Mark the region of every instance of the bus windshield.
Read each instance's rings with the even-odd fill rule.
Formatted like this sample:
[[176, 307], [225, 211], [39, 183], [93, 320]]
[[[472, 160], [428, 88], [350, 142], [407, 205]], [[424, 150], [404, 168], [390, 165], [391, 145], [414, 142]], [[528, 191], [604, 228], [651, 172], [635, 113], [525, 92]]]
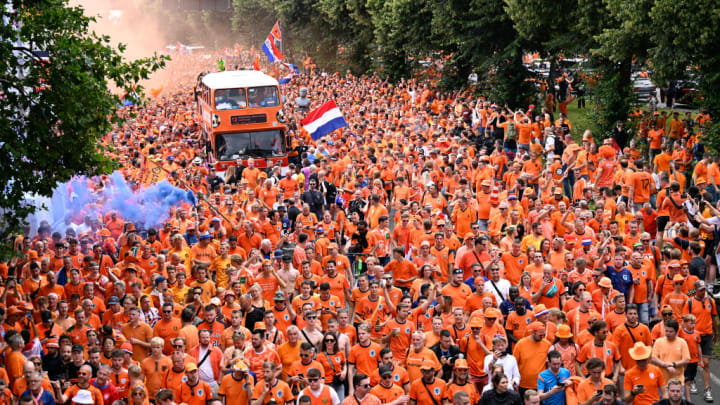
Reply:
[[278, 94], [278, 90], [276, 86], [262, 86], [260, 87], [253, 87], [247, 89], [249, 104], [250, 108], [274, 107], [280, 105], [280, 98]]
[[217, 134], [215, 138], [215, 143], [217, 156], [217, 160], [222, 161], [236, 160], [244, 156], [257, 157], [267, 157], [284, 155], [285, 149], [283, 137], [281, 130], [268, 130], [266, 131], [244, 132]]
[[243, 109], [247, 107], [245, 89], [242, 88], [238, 89], [218, 89], [214, 91], [215, 101], [215, 109], [220, 110], [224, 110]]

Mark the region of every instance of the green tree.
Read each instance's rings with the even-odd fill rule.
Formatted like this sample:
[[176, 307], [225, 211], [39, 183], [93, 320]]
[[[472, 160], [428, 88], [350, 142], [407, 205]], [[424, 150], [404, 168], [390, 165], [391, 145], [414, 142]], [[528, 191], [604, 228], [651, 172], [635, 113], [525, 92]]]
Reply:
[[507, 105], [512, 108], [525, 108], [533, 103], [533, 95], [535, 90], [532, 82], [528, 80], [530, 77], [529, 72], [522, 62], [523, 50], [518, 41], [507, 46], [503, 52], [492, 58], [492, 67], [490, 71], [488, 80], [489, 86], [489, 93], [490, 100], [501, 105]]
[[663, 83], [668, 80], [682, 78], [691, 74], [698, 84], [703, 96], [702, 105], [710, 114], [715, 122], [706, 128], [703, 141], [716, 154], [720, 153], [720, 125], [717, 120], [720, 115], [720, 45], [720, 5], [717, 1], [703, 0], [656, 0], [649, 16], [654, 26], [663, 27], [659, 30], [653, 30], [652, 37], [653, 46], [650, 50], [650, 55], [658, 80]]
[[[554, 79], [559, 55], [564, 52], [577, 52], [577, 36], [575, 31], [577, 7], [577, 0], [559, 0], [555, 1], [539, 0], [505, 0], [505, 10], [512, 20], [514, 26], [520, 37], [524, 39], [523, 45], [526, 50], [535, 51], [550, 61], [549, 77]], [[550, 90], [554, 92], [554, 86], [549, 86]]]
[[[233, 11], [231, 19], [233, 29], [249, 46], [254, 45], [259, 48], [278, 18], [278, 14], [270, 0], [233, 0]], [[281, 29], [285, 30], [284, 21], [281, 24]]]
[[448, 61], [447, 70], [443, 75], [444, 87], [457, 88], [466, 85], [468, 76], [474, 68], [480, 76], [486, 76], [491, 69], [494, 62], [502, 59], [496, 57], [505, 52], [506, 47], [514, 43], [518, 35], [501, 2], [489, 0], [456, 0], [448, 2], [439, 2], [433, 8], [433, 37], [437, 46], [444, 50], [446, 54], [452, 55]]
[[[0, 182], [3, 188], [0, 198], [0, 233], [7, 235], [20, 230], [27, 215], [35, 211], [35, 207], [24, 203], [27, 193], [50, 197], [57, 183], [67, 181], [74, 175], [92, 176], [109, 171], [114, 166], [99, 141], [120, 119], [117, 114], [117, 107], [121, 102], [121, 95], [127, 92], [129, 98], [138, 101], [143, 89], [136, 84], [164, 65], [165, 59], [157, 56], [129, 62], [123, 59], [124, 46], [111, 47], [109, 37], [100, 37], [89, 31], [88, 26], [93, 19], [84, 16], [81, 7], [70, 7], [67, 0], [12, 0], [12, 8], [0, 8], [0, 137]], [[49, 51], [49, 61], [41, 61], [33, 51]]]
[[432, 38], [431, 23], [433, 16], [433, 2], [429, 0], [398, 0], [389, 2], [382, 0], [368, 0], [367, 5], [368, 11], [374, 26], [376, 66], [381, 67], [383, 75], [394, 81], [407, 76], [411, 73], [414, 64], [421, 57], [436, 49], [432, 45]]
[[361, 74], [370, 70], [372, 66], [371, 48], [374, 38], [372, 21], [368, 11], [366, 1], [360, 0], [318, 0], [317, 8], [322, 14], [323, 20], [326, 24], [328, 33], [338, 40], [338, 53], [337, 70], [344, 70], [350, 69], [356, 74]]

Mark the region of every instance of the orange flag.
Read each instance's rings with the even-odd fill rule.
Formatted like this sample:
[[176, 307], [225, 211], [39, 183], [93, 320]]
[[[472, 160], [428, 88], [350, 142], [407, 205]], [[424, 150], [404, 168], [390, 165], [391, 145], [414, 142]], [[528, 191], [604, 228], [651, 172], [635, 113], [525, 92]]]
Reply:
[[256, 54], [254, 59], [253, 66], [254, 70], [258, 71], [262, 70], [260, 68], [260, 64], [259, 55]]
[[144, 164], [140, 172], [140, 183], [146, 186], [157, 183], [158, 182], [167, 179], [168, 175], [166, 171], [160, 166], [154, 162], [146, 158], [144, 160]]

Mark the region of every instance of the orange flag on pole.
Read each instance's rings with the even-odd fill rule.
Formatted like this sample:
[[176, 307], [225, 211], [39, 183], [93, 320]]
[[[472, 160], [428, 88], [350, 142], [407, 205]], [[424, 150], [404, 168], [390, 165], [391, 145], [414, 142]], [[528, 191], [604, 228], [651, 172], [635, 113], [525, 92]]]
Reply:
[[163, 180], [167, 179], [168, 175], [166, 171], [159, 165], [149, 159], [145, 158], [143, 167], [140, 173], [140, 183], [146, 186], [151, 185]]
[[262, 70], [260, 68], [260, 64], [259, 55], [256, 54], [254, 59], [253, 66], [254, 70], [258, 71]]

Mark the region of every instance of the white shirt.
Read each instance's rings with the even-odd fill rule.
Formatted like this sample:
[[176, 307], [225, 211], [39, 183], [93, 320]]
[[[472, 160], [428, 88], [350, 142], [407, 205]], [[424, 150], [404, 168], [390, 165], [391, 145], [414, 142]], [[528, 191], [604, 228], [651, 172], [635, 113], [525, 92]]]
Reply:
[[[213, 371], [211, 362], [209, 354], [203, 363], [198, 365], [199, 373], [199, 379], [209, 384], [216, 383], [214, 376], [214, 371]], [[199, 348], [198, 357], [197, 361], [199, 362], [204, 358], [206, 354], [211, 348], [209, 345], [207, 349]]]
[[[497, 289], [493, 286], [493, 282], [490, 280], [486, 281], [484, 285], [484, 290], [492, 293], [495, 297], [498, 303], [502, 303], [509, 295], [510, 282], [508, 280], [500, 278], [497, 282], [494, 283]], [[499, 290], [502, 296], [499, 295], [497, 290]]]
[[[513, 384], [519, 384], [520, 379], [520, 375], [517, 363], [517, 361], [513, 355], [507, 354], [495, 362], [495, 365], [502, 365], [504, 370], [505, 375], [507, 378], [509, 383], [508, 385], [508, 389], [513, 389]], [[490, 362], [493, 360], [493, 354], [490, 354], [485, 357], [484, 362], [484, 368], [485, 372], [489, 375], [491, 371], [489, 367]]]

